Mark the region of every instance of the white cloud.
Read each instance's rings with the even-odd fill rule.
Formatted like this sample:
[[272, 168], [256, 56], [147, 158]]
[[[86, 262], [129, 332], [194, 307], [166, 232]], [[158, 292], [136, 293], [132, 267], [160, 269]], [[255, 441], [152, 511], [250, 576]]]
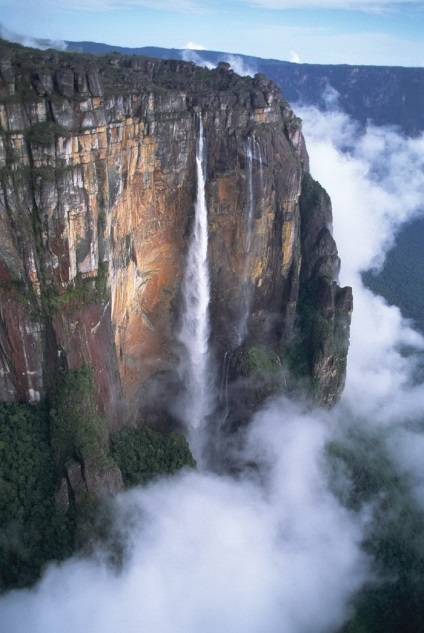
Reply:
[[184, 49], [195, 50], [206, 50], [206, 46], [205, 48], [203, 45], [196, 43], [192, 41], [188, 41], [182, 48]]
[[356, 0], [249, 0], [251, 5], [255, 7], [262, 8], [279, 10], [292, 9], [324, 9], [355, 10], [369, 12], [375, 12], [390, 11], [407, 6], [409, 9], [415, 7], [422, 9], [424, 5], [422, 0], [412, 0], [412, 2], [405, 2], [405, 0], [372, 0], [368, 1]]
[[242, 76], [253, 76], [257, 73], [257, 69], [252, 66], [248, 65], [242, 57], [234, 55], [226, 55], [223, 61], [229, 63], [234, 72]]
[[340, 111], [320, 113], [313, 109], [298, 108], [297, 112], [303, 118], [312, 174], [328, 191], [332, 200], [334, 219], [334, 234], [342, 261], [341, 282], [353, 286], [354, 303], [346, 386], [339, 409], [364, 420], [365, 434], [381, 427], [390, 459], [400, 472], [410, 477], [416, 495], [424, 508], [424, 468], [418, 450], [410, 450], [412, 445], [422, 447], [424, 441], [422, 433], [422, 412], [424, 408], [424, 384], [415, 382], [416, 368], [423, 363], [424, 339], [401, 314], [397, 307], [387, 305], [384, 300], [363, 287], [360, 273], [383, 263], [386, 254], [402, 224], [413, 218], [424, 216], [424, 137], [406, 138], [394, 130], [370, 126], [363, 132]]
[[321, 453], [329, 433], [324, 414], [319, 421], [283, 399], [265, 409], [252, 426], [243, 458], [260, 463], [262, 478], [249, 474], [240, 478], [220, 477], [205, 473], [189, 473], [120, 495], [114, 501], [116, 524], [127, 540], [127, 559], [122, 572], [116, 573], [103, 562], [101, 553], [87, 560], [74, 560], [50, 568], [35, 591], [14, 592], [0, 599], [3, 629], [9, 633], [65, 633], [88, 629], [93, 633], [116, 633], [119, 629], [127, 632], [186, 633], [229, 631], [236, 633], [326, 631], [341, 624], [347, 616], [347, 604], [352, 592], [361, 586], [368, 572], [367, 558], [361, 553], [362, 517], [344, 509], [329, 490]]
[[290, 62], [295, 63], [301, 63], [300, 57], [298, 53], [294, 51], [290, 51]]
[[44, 8], [48, 10], [65, 11], [94, 11], [98, 12], [113, 11], [121, 11], [124, 9], [137, 7], [162, 11], [183, 12], [202, 11], [202, 5], [198, 0], [178, 0], [178, 3], [171, 0], [68, 0], [40, 0], [39, 2], [24, 0], [13, 0], [15, 6], [21, 4], [24, 8], [31, 4], [35, 5], [34, 8]]
[[50, 48], [61, 50], [66, 50], [67, 46], [64, 41], [56, 40], [40, 40], [18, 34], [8, 29], [1, 24], [0, 25], [0, 37], [8, 41], [20, 43], [24, 46], [41, 49], [44, 50]]
[[[242, 57], [235, 55], [226, 55], [220, 60], [229, 63], [234, 72], [240, 75], [245, 76], [249, 75], [253, 77], [257, 72], [257, 69], [248, 65]], [[184, 61], [189, 61], [193, 62], [197, 65], [211, 69], [215, 68], [216, 64], [208, 61], [202, 57], [201, 53], [195, 52], [203, 50], [199, 48], [195, 49], [189, 49], [187, 46], [183, 51], [181, 56]]]
[[182, 52], [181, 56], [184, 61], [192, 62], [199, 66], [204, 67], [211, 69], [215, 68], [215, 64], [203, 59], [200, 54], [196, 52], [192, 49], [186, 49]]

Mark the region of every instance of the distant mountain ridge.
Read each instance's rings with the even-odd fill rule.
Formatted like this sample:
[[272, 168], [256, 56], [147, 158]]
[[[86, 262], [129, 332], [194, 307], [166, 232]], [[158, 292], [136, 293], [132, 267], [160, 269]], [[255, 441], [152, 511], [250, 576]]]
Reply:
[[341, 109], [364, 125], [370, 120], [377, 125], [396, 125], [407, 135], [416, 136], [424, 129], [424, 68], [304, 64], [215, 51], [197, 50], [171, 49], [156, 47], [127, 48], [85, 41], [79, 42], [66, 41], [69, 50], [98, 54], [115, 53], [130, 55], [141, 55], [164, 59], [183, 59], [199, 63], [216, 65], [220, 61], [233, 61], [240, 60], [244, 67], [256, 72], [265, 74], [277, 84], [282, 91], [283, 95], [291, 104], [300, 103], [326, 109], [328, 105], [329, 87], [337, 92], [338, 103]]

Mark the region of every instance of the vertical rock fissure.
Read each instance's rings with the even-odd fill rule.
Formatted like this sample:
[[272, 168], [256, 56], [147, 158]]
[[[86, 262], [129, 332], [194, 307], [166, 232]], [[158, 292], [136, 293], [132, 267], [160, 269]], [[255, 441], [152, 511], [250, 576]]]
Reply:
[[251, 310], [252, 296], [252, 290], [250, 276], [250, 268], [251, 254], [253, 235], [253, 224], [255, 208], [255, 196], [253, 176], [253, 161], [255, 160], [259, 163], [260, 169], [260, 177], [262, 181], [262, 160], [259, 145], [254, 137], [249, 137], [246, 142], [246, 153], [247, 175], [246, 181], [247, 191], [247, 215], [246, 238], [246, 244], [244, 260], [239, 320], [236, 330], [236, 347], [240, 346], [244, 341], [247, 335], [248, 329], [248, 322]]

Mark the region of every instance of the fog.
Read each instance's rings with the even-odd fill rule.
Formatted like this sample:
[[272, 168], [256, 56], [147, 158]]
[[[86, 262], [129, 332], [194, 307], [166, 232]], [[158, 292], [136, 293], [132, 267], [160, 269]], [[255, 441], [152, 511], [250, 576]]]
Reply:
[[404, 139], [397, 131], [371, 127], [363, 131], [336, 109], [323, 113], [310, 109], [297, 109], [303, 120], [313, 176], [329, 191], [333, 205], [335, 237], [342, 262], [341, 283], [354, 286], [354, 306], [346, 388], [340, 403], [331, 411], [316, 410], [280, 397], [270, 400], [254, 418], [238, 451], [238, 460], [246, 465], [237, 476], [219, 476], [209, 472], [189, 471], [119, 495], [111, 502], [114, 529], [111, 550], [124, 549], [122, 566], [112, 566], [109, 550], [105, 545], [88, 558], [77, 558], [49, 567], [35, 589], [11, 592], [0, 599], [0, 630], [5, 633], [46, 633], [88, 630], [93, 633], [131, 632], [214, 633], [313, 633], [337, 631], [352, 613], [351, 599], [359, 589], [379, 575], [371, 554], [363, 550], [362, 540], [377, 530], [379, 500], [383, 492], [354, 506], [345, 501], [353, 485], [350, 472], [339, 459], [331, 459], [329, 446], [347, 445], [359, 454], [365, 468], [371, 468], [377, 449], [406, 485], [414, 500], [424, 507], [424, 470], [420, 463], [424, 445], [420, 418], [424, 402], [424, 388], [415, 380], [424, 341], [396, 307], [391, 307], [362, 286], [360, 272], [382, 264], [401, 224], [424, 210], [424, 138]]
[[[255, 67], [250, 65], [241, 57], [237, 55], [225, 54], [221, 61], [229, 63], [233, 71], [239, 75], [244, 76], [249, 76], [253, 77], [258, 71]], [[203, 58], [201, 49], [195, 49], [187, 48], [182, 51], [181, 56], [184, 61], [192, 62], [200, 66], [210, 69], [216, 68], [216, 64], [208, 61]]]
[[4, 39], [8, 41], [18, 43], [24, 46], [45, 50], [51, 48], [59, 50], [67, 50], [67, 44], [61, 40], [53, 40], [37, 39], [23, 35], [21, 35], [9, 30], [0, 23], [0, 38]]

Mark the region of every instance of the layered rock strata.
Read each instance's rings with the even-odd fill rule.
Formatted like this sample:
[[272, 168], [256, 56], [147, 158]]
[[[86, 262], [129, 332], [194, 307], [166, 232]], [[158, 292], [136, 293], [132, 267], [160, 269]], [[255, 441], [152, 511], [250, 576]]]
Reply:
[[[212, 345], [220, 353], [233, 348], [245, 284], [241, 281], [247, 269], [250, 302], [247, 343], [272, 348], [291, 345], [299, 328], [297, 313], [300, 283], [325, 277], [328, 286], [314, 300], [331, 327], [321, 333], [324, 352], [311, 361], [310, 370], [321, 401], [330, 405], [339, 394], [343, 382], [351, 304], [351, 291], [338, 289], [335, 244], [326, 232], [332, 213], [327, 199], [322, 198], [323, 214], [307, 200], [301, 213], [299, 203], [308, 162], [300, 123], [273, 83], [261, 75], [241, 79], [224, 63], [212, 72], [189, 63], [110, 55], [103, 57], [32, 50], [2, 44], [0, 58], [0, 400], [36, 401], [48, 394], [55, 372], [89, 364], [93, 367], [97, 401], [101, 410], [115, 416], [143, 410], [148, 423], [148, 402], [155, 376], [172, 373], [176, 359], [175, 335], [188, 239], [193, 219], [195, 191], [195, 112], [202, 115], [207, 147], [207, 199], [209, 214], [209, 261], [211, 273]], [[262, 156], [253, 160], [252, 175], [254, 194], [253, 222], [249, 230], [246, 140], [253, 136]], [[252, 247], [247, 253], [248, 230]]]

